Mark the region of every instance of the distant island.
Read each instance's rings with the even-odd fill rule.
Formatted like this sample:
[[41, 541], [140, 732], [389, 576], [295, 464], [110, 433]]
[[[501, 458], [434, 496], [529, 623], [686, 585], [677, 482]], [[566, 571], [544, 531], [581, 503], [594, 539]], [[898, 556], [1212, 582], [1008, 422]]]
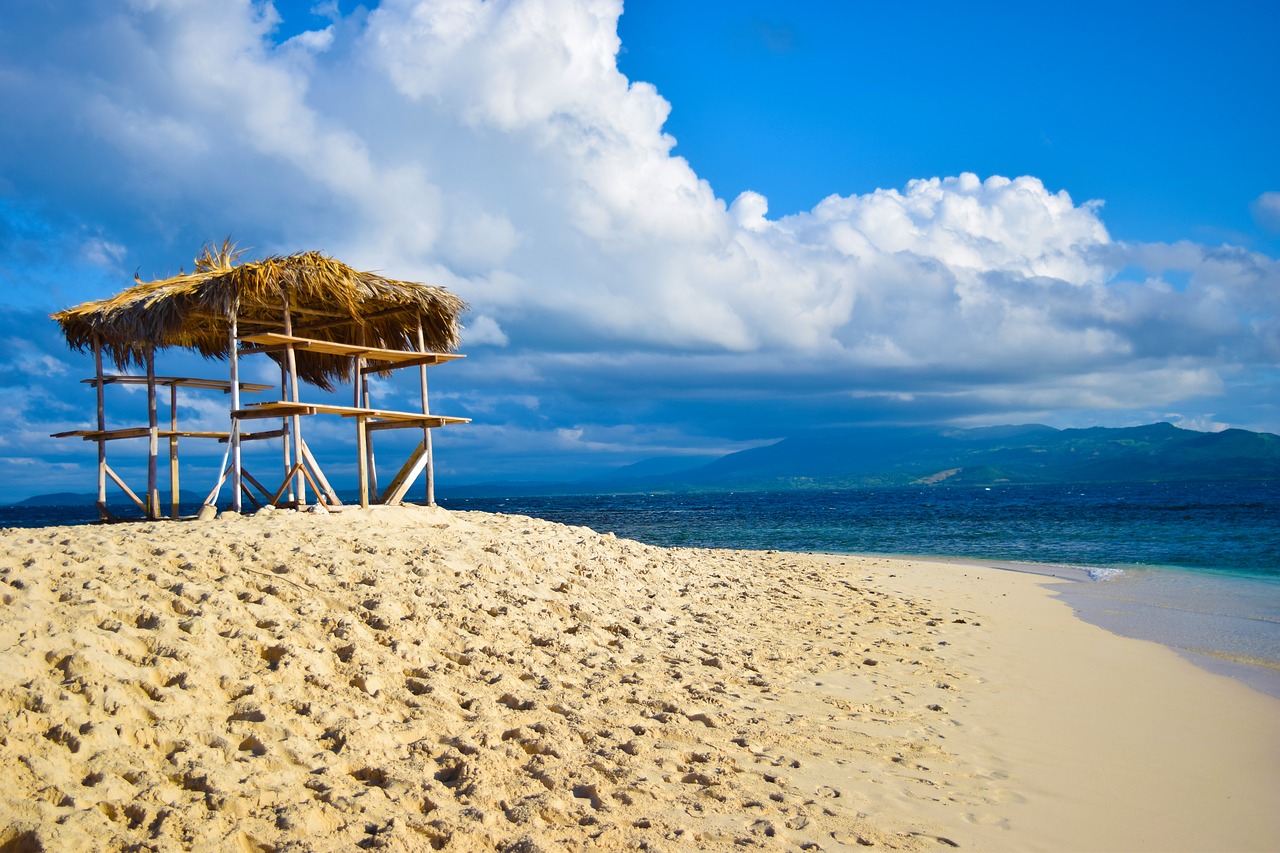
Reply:
[[490, 483], [448, 488], [446, 494], [457, 497], [688, 491], [782, 491], [798, 489], [865, 488], [922, 485], [938, 487], [1091, 483], [1262, 480], [1280, 479], [1280, 435], [1236, 429], [1206, 433], [1160, 423], [1128, 428], [1059, 429], [1037, 424], [966, 429], [914, 427], [848, 427], [809, 430], [765, 447], [733, 453], [708, 463], [675, 471], [632, 473], [654, 467], [650, 461], [590, 481], [570, 483]]
[[[649, 460], [584, 481], [558, 483], [536, 482], [501, 482], [443, 486], [442, 498], [645, 492], [765, 491], [912, 486], [938, 487], [1092, 483], [1280, 480], [1280, 435], [1236, 429], [1206, 433], [1160, 423], [1128, 428], [1057, 429], [1040, 424], [967, 429], [911, 427], [848, 427], [809, 430], [764, 447], [729, 454], [713, 461], [681, 469], [670, 459]], [[27, 498], [19, 506], [74, 506], [95, 501], [93, 495], [61, 493]]]

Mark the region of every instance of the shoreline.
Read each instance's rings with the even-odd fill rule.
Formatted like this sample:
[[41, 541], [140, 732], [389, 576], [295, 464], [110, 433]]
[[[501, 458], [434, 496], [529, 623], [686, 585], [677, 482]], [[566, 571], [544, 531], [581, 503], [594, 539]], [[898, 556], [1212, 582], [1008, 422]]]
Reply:
[[[1073, 609], [1074, 616], [1120, 637], [1158, 643], [1206, 671], [1231, 678], [1267, 696], [1280, 699], [1280, 618], [1280, 605], [1261, 618], [1211, 611], [1191, 605], [1189, 601], [1169, 601], [1167, 590], [1155, 589], [1155, 596], [1167, 599], [1162, 601], [1144, 601], [1142, 596], [1120, 593], [1112, 584], [1121, 579], [1129, 580], [1146, 576], [1177, 584], [1177, 576], [1192, 584], [1215, 586], [1249, 585], [1266, 588], [1262, 595], [1235, 594], [1236, 604], [1263, 597], [1280, 601], [1280, 579], [1226, 572], [1210, 573], [1182, 567], [1106, 567], [964, 557], [873, 553], [849, 555], [834, 553], [826, 556], [884, 557], [897, 560], [945, 564], [960, 567], [983, 567], [1062, 582], [1045, 588]], [[1234, 637], [1208, 623], [1243, 619], [1256, 620], [1272, 639], [1264, 648], [1259, 648], [1259, 637]], [[1180, 610], [1184, 618], [1182, 628], [1185, 636], [1139, 611], [1159, 607], [1159, 616], [1167, 616], [1170, 610]], [[803, 552], [822, 557], [821, 552]]]
[[23, 843], [33, 850], [120, 849], [139, 842], [192, 850], [307, 841], [322, 850], [373, 842], [391, 849], [613, 849], [639, 843], [656, 850], [880, 846], [898, 849], [1267, 849], [1280, 831], [1269, 793], [1280, 788], [1280, 701], [1197, 667], [1161, 645], [1120, 637], [1081, 619], [1053, 592], [1053, 577], [952, 561], [659, 547], [521, 516], [403, 506], [323, 516], [279, 511], [206, 522], [4, 530], [0, 535], [0, 711], [7, 734], [0, 756], [15, 777], [0, 799], [0, 844]]

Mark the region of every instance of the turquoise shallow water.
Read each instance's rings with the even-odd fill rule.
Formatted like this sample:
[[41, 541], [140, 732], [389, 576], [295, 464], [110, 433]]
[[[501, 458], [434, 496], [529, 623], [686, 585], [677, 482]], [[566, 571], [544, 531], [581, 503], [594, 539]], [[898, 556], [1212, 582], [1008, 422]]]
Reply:
[[[770, 493], [721, 493], [440, 499], [444, 507], [528, 515], [591, 528], [658, 545], [906, 555], [966, 559], [1006, 568], [1030, 569], [1076, 580], [1055, 589], [1082, 617], [1118, 633], [1164, 643], [1208, 667], [1242, 679], [1261, 690], [1280, 697], [1280, 482], [990, 487], [923, 487]], [[92, 522], [97, 515], [92, 506], [28, 508], [0, 507], [0, 526], [38, 526]]]
[[1201, 573], [1172, 568], [1131, 569], [1100, 582], [1067, 584], [1057, 587], [1057, 593], [1085, 619], [1120, 634], [1158, 642], [1171, 647], [1205, 668], [1245, 681], [1254, 688], [1280, 698], [1280, 578], [1241, 575]]

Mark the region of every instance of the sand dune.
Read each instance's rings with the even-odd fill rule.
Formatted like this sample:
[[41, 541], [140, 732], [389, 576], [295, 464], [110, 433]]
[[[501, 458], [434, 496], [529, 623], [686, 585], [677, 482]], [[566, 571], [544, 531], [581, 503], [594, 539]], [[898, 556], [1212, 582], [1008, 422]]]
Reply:
[[[0, 531], [0, 767], [0, 851], [153, 850], [642, 850], [1063, 849], [1177, 848], [1266, 849], [1279, 836], [1275, 723], [1280, 702], [1196, 669], [1162, 648], [1109, 635], [1076, 620], [1029, 575], [888, 559], [658, 548], [529, 518], [401, 506], [327, 515], [275, 511], [213, 521]], [[1226, 705], [1235, 723], [1225, 726], [1205, 709]], [[1171, 785], [1168, 766], [1191, 780]]]

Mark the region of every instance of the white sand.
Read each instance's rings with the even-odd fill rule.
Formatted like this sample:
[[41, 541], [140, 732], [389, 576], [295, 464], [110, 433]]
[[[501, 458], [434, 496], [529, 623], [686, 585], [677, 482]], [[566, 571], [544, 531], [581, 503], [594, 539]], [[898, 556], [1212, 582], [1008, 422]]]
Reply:
[[1280, 701], [1203, 671], [1156, 645], [1120, 638], [1078, 620], [1031, 575], [889, 559], [655, 548], [527, 518], [404, 507], [321, 516], [283, 512], [214, 521], [0, 531], [0, 851], [153, 850], [604, 850], [779, 849], [1186, 850], [1272, 850], [1280, 836]]

